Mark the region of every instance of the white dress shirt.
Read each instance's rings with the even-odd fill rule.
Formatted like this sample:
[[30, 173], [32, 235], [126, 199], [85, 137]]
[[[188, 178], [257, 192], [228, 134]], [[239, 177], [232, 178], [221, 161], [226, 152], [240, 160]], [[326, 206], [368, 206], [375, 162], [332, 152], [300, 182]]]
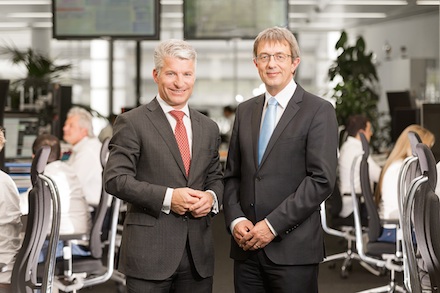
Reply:
[[391, 219], [395, 220], [399, 219], [399, 214], [398, 191], [398, 176], [404, 160], [398, 160], [390, 164], [383, 176], [382, 186], [381, 191], [381, 196], [382, 200], [379, 207], [379, 214], [381, 218], [389, 220]]
[[100, 200], [102, 187], [102, 167], [100, 159], [101, 143], [96, 137], [92, 138], [86, 137], [72, 147], [72, 153], [66, 162], [67, 164], [71, 166], [81, 182], [87, 201], [91, 206], [97, 206]]
[[[43, 173], [51, 179], [52, 179], [57, 188], [59, 193], [61, 214], [60, 223], [60, 235], [79, 234], [88, 234], [91, 227], [91, 216], [87, 201], [83, 192], [82, 186], [77, 176], [72, 167], [59, 160], [47, 164]], [[28, 194], [31, 189], [27, 192], [21, 194], [21, 209], [23, 214], [28, 214]]]
[[[351, 186], [350, 182], [352, 162], [357, 156], [363, 154], [362, 144], [360, 140], [348, 135], [347, 139], [341, 147], [339, 155], [338, 164], [340, 191], [341, 195], [347, 194], [351, 194]], [[381, 172], [381, 168], [369, 155], [368, 159], [370, 180], [372, 187], [375, 182], [378, 182]], [[340, 213], [340, 216], [345, 218], [353, 212], [353, 204], [351, 196], [342, 196], [342, 209]], [[356, 193], [361, 193], [359, 170], [360, 170], [360, 158], [355, 167], [354, 187]]]
[[17, 188], [14, 182], [9, 175], [0, 170], [0, 251], [0, 263], [3, 263], [7, 265], [6, 271], [0, 273], [0, 283], [10, 283], [12, 270], [15, 262], [16, 255], [20, 249], [22, 244], [23, 234], [20, 234], [22, 227], [19, 196]]
[[[187, 103], [180, 111], [184, 112], [185, 114], [182, 119], [185, 126], [188, 138], [191, 159], [192, 157], [192, 129], [189, 108]], [[175, 110], [172, 106], [168, 105], [160, 96], [161, 95], [157, 94], [157, 99], [171, 126], [173, 132], [177, 124], [176, 119], [169, 113], [174, 110]], [[162, 212], [168, 214], [171, 212], [171, 208], [172, 194], [174, 190], [173, 188], [167, 188], [163, 203]], [[219, 209], [218, 200], [216, 195], [212, 190], [207, 190], [212, 196], [214, 200], [212, 210], [213, 213], [218, 213]]]

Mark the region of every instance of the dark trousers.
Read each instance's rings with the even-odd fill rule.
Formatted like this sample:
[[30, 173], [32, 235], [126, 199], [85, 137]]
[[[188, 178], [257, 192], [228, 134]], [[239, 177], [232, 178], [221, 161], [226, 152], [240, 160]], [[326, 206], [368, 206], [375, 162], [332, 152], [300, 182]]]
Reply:
[[208, 293], [212, 292], [213, 277], [202, 278], [198, 275], [191, 257], [189, 247], [187, 245], [181, 261], [175, 273], [167, 279], [158, 281], [154, 280], [149, 280], [139, 279], [127, 276], [126, 281], [126, 285], [127, 293]]
[[263, 250], [260, 250], [244, 261], [234, 261], [234, 285], [236, 293], [305, 293], [303, 292], [312, 293], [318, 292], [318, 276], [319, 264], [305, 265], [279, 265], [275, 264], [268, 259]]

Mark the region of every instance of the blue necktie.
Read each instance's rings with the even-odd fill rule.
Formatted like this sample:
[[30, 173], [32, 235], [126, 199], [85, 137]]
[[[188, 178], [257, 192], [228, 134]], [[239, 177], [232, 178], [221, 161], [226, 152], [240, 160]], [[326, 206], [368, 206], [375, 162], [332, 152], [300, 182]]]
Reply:
[[259, 142], [258, 147], [258, 161], [260, 165], [260, 163], [266, 148], [269, 140], [271, 136], [276, 124], [276, 118], [278, 101], [273, 97], [269, 99], [267, 109], [262, 126], [260, 132]]

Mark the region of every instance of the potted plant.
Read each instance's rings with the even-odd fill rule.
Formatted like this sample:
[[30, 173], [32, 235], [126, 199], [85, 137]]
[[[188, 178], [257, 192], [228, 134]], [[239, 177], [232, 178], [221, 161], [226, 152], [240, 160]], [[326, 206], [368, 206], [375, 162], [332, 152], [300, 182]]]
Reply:
[[346, 32], [342, 31], [341, 35], [334, 48], [340, 52], [337, 58], [331, 66], [328, 72], [329, 81], [338, 81], [332, 90], [332, 97], [335, 101], [336, 105], [336, 115], [340, 126], [345, 126], [347, 118], [351, 115], [356, 114], [362, 114], [367, 116], [370, 120], [375, 132], [371, 142], [374, 150], [377, 151], [389, 140], [389, 136], [386, 132], [386, 127], [379, 128], [379, 120], [381, 115], [378, 111], [377, 105], [379, 100], [378, 87], [378, 78], [375, 65], [373, 61], [373, 53], [367, 53], [365, 50], [365, 42], [362, 37], [358, 37], [354, 46], [348, 43], [348, 37]]
[[10, 46], [6, 46], [0, 47], [0, 55], [5, 55], [9, 57], [11, 62], [16, 65], [21, 65], [25, 67], [27, 72], [25, 77], [12, 82], [12, 87], [16, 89], [22, 86], [26, 95], [33, 93], [37, 97], [40, 95], [46, 95], [50, 88], [51, 84], [57, 81], [63, 72], [71, 69], [72, 65], [70, 64], [60, 65], [56, 65], [52, 59], [45, 55], [38, 52], [31, 48], [21, 50], [12, 45]]

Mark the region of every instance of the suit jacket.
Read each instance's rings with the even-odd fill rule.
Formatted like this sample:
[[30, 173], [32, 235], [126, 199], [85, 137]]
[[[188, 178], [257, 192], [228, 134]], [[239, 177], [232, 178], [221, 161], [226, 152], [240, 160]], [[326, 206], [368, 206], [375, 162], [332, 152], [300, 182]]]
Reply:
[[114, 134], [109, 145], [110, 151], [104, 174], [106, 191], [129, 203], [124, 225], [120, 255], [119, 270], [131, 277], [152, 280], [163, 280], [175, 272], [181, 260], [183, 252], [188, 241], [195, 266], [201, 277], [213, 276], [214, 266], [214, 252], [211, 228], [211, 215], [200, 218], [193, 218], [190, 214], [182, 216], [174, 213], [166, 214], [161, 211], [165, 193], [167, 188], [188, 187], [201, 190], [211, 190], [215, 192], [221, 205], [223, 192], [222, 173], [218, 150], [220, 142], [219, 129], [216, 123], [204, 115], [190, 108], [190, 115], [193, 135], [192, 152], [192, 159], [189, 177], [186, 176], [184, 167], [173, 131], [158, 101], [155, 99], [148, 104], [119, 115], [114, 126]]
[[[289, 265], [311, 264], [320, 262], [324, 256], [324, 247], [320, 216], [320, 205], [333, 191], [336, 178], [338, 135], [338, 127], [334, 108], [329, 102], [307, 92], [298, 85], [274, 131], [263, 156], [260, 166], [258, 164], [258, 140], [264, 100], [264, 94], [242, 103], [238, 107], [228, 154], [225, 176], [224, 211], [226, 224], [228, 228], [233, 220], [239, 217], [245, 217], [254, 223], [267, 218], [278, 235], [264, 250], [269, 259], [276, 264]], [[232, 238], [231, 249], [231, 257], [237, 260], [246, 259], [251, 252], [244, 252]]]

